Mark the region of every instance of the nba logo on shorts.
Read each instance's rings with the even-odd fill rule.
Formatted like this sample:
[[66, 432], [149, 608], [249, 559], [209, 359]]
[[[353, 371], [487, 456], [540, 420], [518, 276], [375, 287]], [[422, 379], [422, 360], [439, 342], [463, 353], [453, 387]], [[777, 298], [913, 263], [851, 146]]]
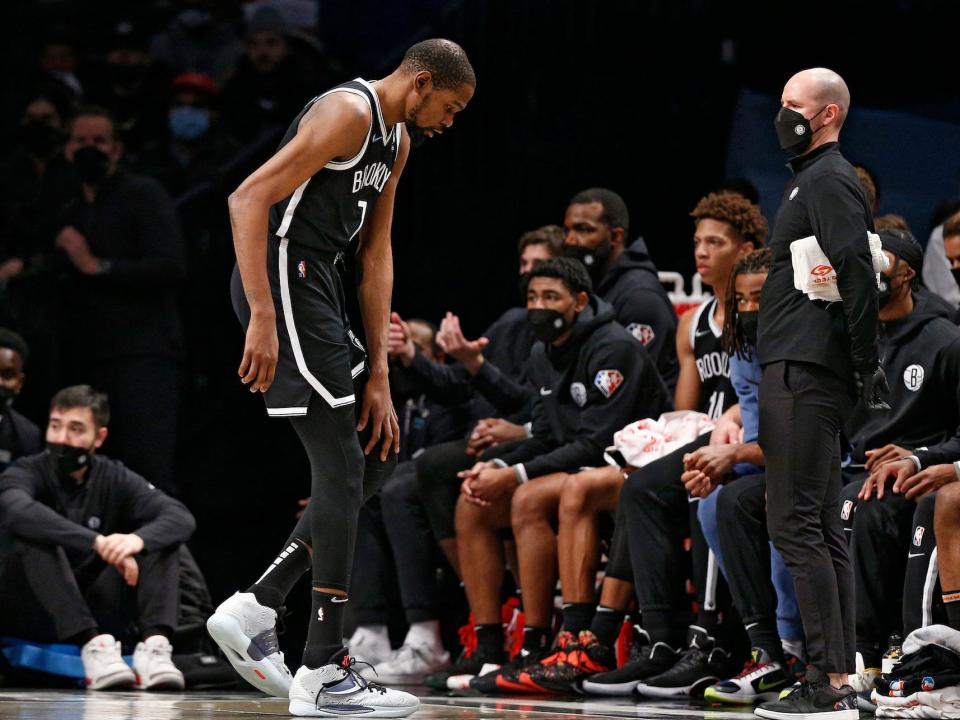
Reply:
[[318, 609], [317, 616], [318, 614], [318, 619], [320, 622], [324, 622], [325, 618], [324, 610], [322, 607]]
[[851, 500], [846, 500], [842, 506], [841, 515], [841, 520], [849, 520], [854, 504]]
[[923, 526], [918, 526], [915, 531], [913, 542], [914, 546], [920, 547], [922, 542], [923, 535], [925, 530]]
[[305, 260], [301, 260], [298, 264], [298, 276], [302, 279], [306, 278], [307, 272], [307, 266]]

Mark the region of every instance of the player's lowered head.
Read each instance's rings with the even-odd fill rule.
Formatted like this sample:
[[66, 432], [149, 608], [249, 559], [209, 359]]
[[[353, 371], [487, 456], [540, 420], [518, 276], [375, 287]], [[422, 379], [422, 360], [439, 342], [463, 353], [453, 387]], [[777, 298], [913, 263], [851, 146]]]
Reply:
[[387, 124], [404, 121], [413, 146], [419, 145], [427, 138], [441, 134], [453, 125], [455, 115], [464, 109], [476, 90], [476, 75], [464, 50], [455, 42], [444, 39], [428, 39], [415, 44], [407, 50], [399, 67], [388, 77], [382, 81], [388, 100], [384, 105], [384, 119]]

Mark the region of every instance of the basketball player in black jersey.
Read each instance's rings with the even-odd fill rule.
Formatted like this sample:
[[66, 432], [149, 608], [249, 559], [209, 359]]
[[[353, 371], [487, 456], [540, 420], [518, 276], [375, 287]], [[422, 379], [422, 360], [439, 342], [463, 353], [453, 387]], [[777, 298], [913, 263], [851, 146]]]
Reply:
[[[263, 394], [270, 417], [289, 417], [309, 457], [312, 472], [311, 503], [276, 559], [255, 584], [225, 601], [207, 623], [210, 632], [243, 678], [269, 694], [290, 698], [290, 714], [304, 716], [359, 714], [369, 717], [402, 717], [419, 706], [414, 696], [366, 683], [352, 667], [341, 637], [359, 507], [394, 466], [400, 435], [387, 381], [387, 341], [393, 273], [390, 235], [395, 191], [412, 143], [444, 132], [472, 98], [477, 79], [463, 49], [449, 40], [432, 39], [410, 47], [396, 71], [380, 81], [352, 80], [312, 99], [290, 126], [276, 154], [242, 183], [228, 200], [238, 264], [232, 282], [233, 305], [247, 332], [239, 376], [251, 391]], [[312, 567], [312, 611], [302, 666], [292, 679], [278, 647], [275, 630], [277, 611], [296, 580]], [[347, 320], [345, 291], [335, 265], [355, 246], [358, 270], [357, 293], [367, 349]]]

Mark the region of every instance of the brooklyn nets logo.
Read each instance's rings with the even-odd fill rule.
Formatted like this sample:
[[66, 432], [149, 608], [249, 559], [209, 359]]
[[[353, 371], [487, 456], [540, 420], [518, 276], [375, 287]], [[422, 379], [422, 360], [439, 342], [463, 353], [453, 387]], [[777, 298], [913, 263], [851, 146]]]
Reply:
[[924, 368], [918, 364], [913, 364], [906, 368], [903, 374], [903, 380], [907, 389], [913, 392], [917, 392], [920, 388], [924, 380]]

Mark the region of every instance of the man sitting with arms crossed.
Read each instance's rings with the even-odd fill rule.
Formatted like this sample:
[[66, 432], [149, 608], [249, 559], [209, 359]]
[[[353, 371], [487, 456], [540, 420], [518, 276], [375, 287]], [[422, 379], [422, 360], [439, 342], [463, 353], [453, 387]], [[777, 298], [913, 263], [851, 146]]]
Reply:
[[[46, 434], [47, 451], [20, 460], [0, 475], [0, 523], [13, 535], [13, 551], [1, 570], [3, 633], [41, 642], [53, 641], [79, 645], [88, 689], [102, 689], [135, 686], [140, 689], [183, 689], [183, 674], [172, 664], [170, 638], [177, 623], [179, 596], [179, 549], [196, 527], [189, 510], [116, 461], [96, 453], [108, 437], [109, 411], [107, 397], [85, 385], [64, 388], [53, 397]], [[140, 627], [142, 641], [135, 648], [132, 671], [122, 660], [119, 641], [106, 631], [123, 633], [133, 621]]]

